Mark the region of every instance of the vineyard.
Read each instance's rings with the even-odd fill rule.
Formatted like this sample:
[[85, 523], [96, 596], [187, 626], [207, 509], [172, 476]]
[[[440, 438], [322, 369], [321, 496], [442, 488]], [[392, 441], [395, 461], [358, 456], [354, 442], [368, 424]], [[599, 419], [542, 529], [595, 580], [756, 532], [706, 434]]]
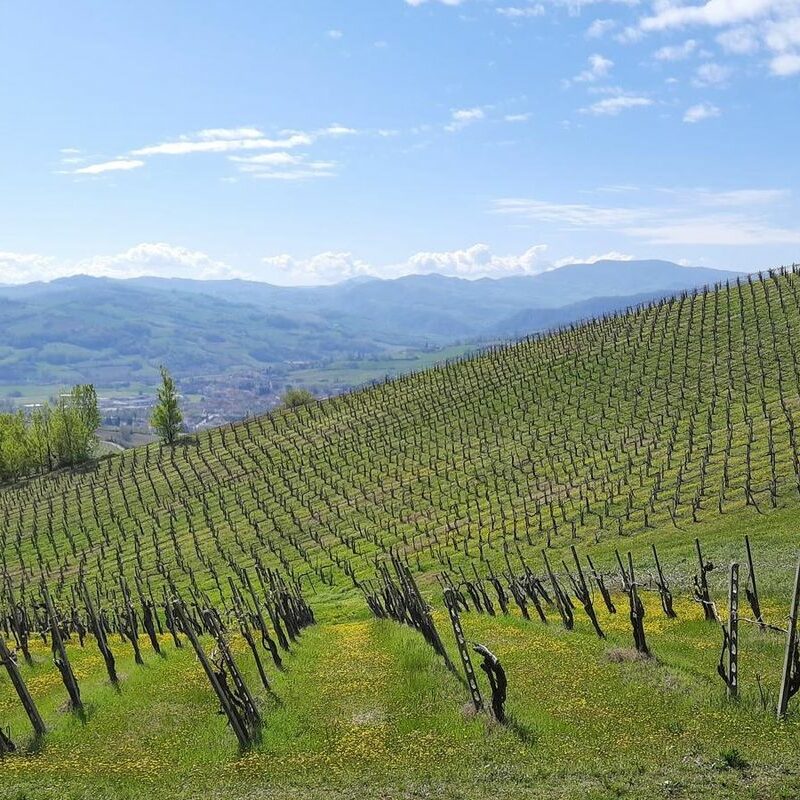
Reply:
[[0, 797], [532, 797], [796, 797], [800, 789], [800, 660], [797, 643], [800, 467], [800, 271], [789, 269], [685, 294], [440, 365], [350, 394], [198, 434], [171, 447], [152, 445], [0, 489], [0, 661]]

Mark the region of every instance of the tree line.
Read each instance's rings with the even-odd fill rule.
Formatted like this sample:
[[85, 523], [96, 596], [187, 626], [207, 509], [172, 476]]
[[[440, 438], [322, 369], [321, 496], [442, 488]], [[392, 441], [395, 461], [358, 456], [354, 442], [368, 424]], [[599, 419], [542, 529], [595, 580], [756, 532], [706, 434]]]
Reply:
[[81, 384], [73, 387], [69, 393], [61, 396], [54, 405], [45, 403], [28, 411], [20, 410], [16, 412], [0, 414], [0, 481], [5, 482], [47, 472], [60, 467], [71, 466], [85, 462], [92, 456], [96, 439], [96, 431], [101, 421], [95, 388], [90, 384]]
[[[96, 432], [101, 423], [96, 391], [92, 384], [80, 384], [73, 387], [69, 393], [61, 396], [55, 405], [45, 403], [29, 410], [0, 413], [0, 484], [44, 473], [58, 468], [77, 465], [85, 462], [93, 456], [97, 439]], [[153, 429], [164, 444], [175, 444], [183, 430], [183, 416], [179, 403], [179, 396], [174, 380], [166, 368], [161, 366], [161, 382], [150, 422]], [[314, 401], [314, 396], [306, 390], [290, 389], [282, 397], [282, 407], [290, 410]]]

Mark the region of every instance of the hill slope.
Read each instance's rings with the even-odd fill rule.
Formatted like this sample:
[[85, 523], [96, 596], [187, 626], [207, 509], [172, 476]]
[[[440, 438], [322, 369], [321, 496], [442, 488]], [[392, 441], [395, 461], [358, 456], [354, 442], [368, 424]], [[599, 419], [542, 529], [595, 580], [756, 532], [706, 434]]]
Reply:
[[[777, 624], [785, 619], [796, 540], [800, 469], [795, 431], [800, 411], [800, 274], [790, 273], [656, 303], [308, 407], [203, 433], [173, 449], [149, 447], [108, 459], [83, 472], [62, 473], [0, 493], [0, 542], [10, 585], [19, 596], [43, 574], [64, 609], [82, 570], [103, 605], [118, 608], [120, 570], [131, 586], [149, 585], [157, 598], [167, 581], [229, 609], [229, 577], [255, 565], [284, 569], [304, 585], [321, 624], [303, 636], [270, 692], [259, 693], [264, 709], [264, 742], [239, 759], [196, 665], [183, 649], [138, 667], [122, 652], [126, 682], [119, 698], [103, 683], [100, 659], [74, 647], [86, 693], [98, 707], [84, 727], [58, 714], [59, 684], [41, 663], [29, 672], [54, 731], [41, 755], [12, 757], [0, 764], [0, 797], [22, 787], [33, 796], [212, 796], [274, 796], [633, 797], [687, 797], [775, 796], [800, 790], [797, 711], [781, 725], [760, 702], [756, 679], [774, 693], [783, 637], [744, 625], [741, 704], [723, 706], [724, 688], [715, 673], [721, 635], [690, 599], [694, 535], [699, 535], [714, 563], [741, 556], [741, 536], [752, 534], [766, 619]], [[469, 639], [487, 642], [508, 667], [511, 726], [500, 729], [459, 713], [464, 691], [418, 635], [390, 622], [365, 621], [366, 606], [355, 585], [370, 581], [390, 549], [406, 559], [434, 604], [440, 633], [448, 633], [435, 574], [519, 570], [522, 557], [540, 573], [543, 547], [567, 586], [559, 559], [574, 542], [606, 575], [621, 613], [598, 612], [609, 642], [601, 641], [578, 613], [573, 632], [510, 616], [463, 615]], [[630, 629], [612, 553], [615, 546], [632, 550], [639, 570], [654, 661], [629, 658]], [[651, 543], [658, 543], [679, 619], [666, 620], [643, 575]], [[15, 736], [23, 736], [24, 720], [5, 682], [0, 697]], [[253, 686], [258, 678], [241, 639], [237, 651]], [[719, 607], [724, 576], [717, 569], [710, 576]]]
[[[92, 382], [104, 387], [154, 384], [160, 363], [167, 363], [178, 377], [225, 373], [235, 369], [292, 371], [294, 363], [369, 356], [451, 343], [459, 339], [498, 335], [496, 326], [510, 316], [526, 310], [525, 328], [515, 327], [514, 334], [544, 329], [554, 317], [548, 310], [599, 295], [618, 297], [606, 301], [604, 308], [625, 308], [625, 296], [690, 288], [735, 277], [735, 273], [682, 267], [666, 262], [602, 262], [592, 265], [574, 265], [537, 276], [473, 281], [434, 275], [412, 276], [395, 280], [352, 281], [334, 286], [291, 288], [241, 281], [199, 281], [144, 278], [127, 281], [78, 277], [14, 287], [0, 287], [0, 327], [5, 335], [0, 347], [0, 385]], [[557, 321], [572, 321], [591, 312], [591, 308], [564, 310]]]

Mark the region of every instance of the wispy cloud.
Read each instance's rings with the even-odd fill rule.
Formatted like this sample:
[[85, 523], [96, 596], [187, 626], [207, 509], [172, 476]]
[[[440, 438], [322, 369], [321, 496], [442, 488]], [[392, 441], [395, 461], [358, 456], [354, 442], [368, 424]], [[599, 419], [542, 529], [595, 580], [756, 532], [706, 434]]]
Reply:
[[[198, 153], [224, 153], [242, 150], [287, 149], [313, 144], [314, 136], [307, 133], [295, 133], [283, 138], [267, 138], [257, 129], [216, 129], [197, 132], [197, 134], [181, 136], [178, 140], [151, 145], [131, 150], [131, 156], [184, 155]], [[248, 135], [241, 135], [246, 131]]]
[[543, 16], [546, 13], [543, 4], [537, 3], [533, 5], [523, 6], [503, 6], [496, 9], [497, 13], [509, 19], [516, 20]]
[[601, 38], [617, 27], [617, 22], [612, 19], [595, 19], [586, 30], [586, 37], [590, 39]]
[[622, 111], [638, 108], [652, 106], [654, 101], [647, 96], [625, 93], [618, 93], [597, 101], [584, 108], [580, 109], [581, 113], [596, 116], [618, 116]]
[[72, 170], [72, 174], [81, 175], [98, 175], [109, 172], [118, 171], [127, 171], [140, 168], [144, 166], [145, 162], [141, 160], [123, 158], [103, 162], [94, 164], [84, 167]]
[[692, 80], [693, 85], [699, 87], [719, 86], [725, 84], [730, 77], [733, 71], [731, 67], [712, 62], [708, 62], [698, 67]]
[[558, 203], [529, 198], [506, 198], [495, 201], [492, 208], [495, 213], [531, 223], [555, 224], [567, 229], [612, 231], [656, 245], [760, 246], [782, 244], [800, 244], [800, 227], [785, 227], [775, 223], [776, 208], [765, 216], [754, 211], [754, 206], [772, 206], [790, 197], [786, 190], [752, 189], [717, 192], [701, 189], [690, 190], [670, 189], [659, 192], [669, 199], [680, 201], [675, 204], [605, 205]]
[[472, 107], [474, 108], [452, 110], [451, 115], [451, 120], [444, 128], [450, 132], [455, 132], [484, 119], [486, 115], [484, 109], [480, 107]]
[[[277, 180], [304, 180], [336, 175], [335, 162], [311, 158], [306, 155], [290, 156], [287, 151], [310, 146], [325, 138], [334, 139], [359, 134], [356, 129], [337, 123], [314, 131], [282, 131], [275, 137], [266, 135], [261, 129], [255, 127], [209, 128], [182, 135], [173, 140], [136, 148], [115, 159], [62, 171], [67, 174], [80, 175], [101, 175], [109, 172], [130, 170], [143, 167], [149, 158], [171, 156], [183, 157], [198, 154], [228, 154], [266, 151], [259, 157], [228, 158], [238, 165], [239, 172], [247, 172], [254, 177]], [[86, 162], [83, 156], [62, 155], [61, 164]], [[276, 169], [282, 164], [289, 169]]]

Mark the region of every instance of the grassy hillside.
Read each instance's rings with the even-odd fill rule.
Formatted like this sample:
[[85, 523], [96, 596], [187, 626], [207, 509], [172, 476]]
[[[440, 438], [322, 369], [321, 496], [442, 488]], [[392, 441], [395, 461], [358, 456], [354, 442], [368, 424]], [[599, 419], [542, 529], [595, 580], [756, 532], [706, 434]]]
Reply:
[[[722, 613], [726, 562], [742, 558], [742, 536], [752, 535], [766, 619], [784, 624], [796, 551], [800, 462], [795, 430], [800, 413], [800, 275], [792, 272], [681, 297], [449, 364], [317, 405], [203, 433], [173, 449], [144, 448], [109, 458], [82, 472], [63, 473], [5, 490], [0, 496], [0, 540], [9, 584], [31, 599], [40, 574], [65, 610], [81, 572], [110, 610], [118, 603], [118, 574], [160, 593], [166, 581], [228, 609], [228, 576], [257, 564], [282, 569], [302, 583], [320, 622], [297, 643], [269, 693], [261, 692], [265, 727], [262, 745], [239, 757], [197, 665], [185, 649], [137, 666], [125, 661], [129, 647], [115, 640], [125, 675], [120, 696], [105, 684], [97, 650], [71, 645], [92, 710], [85, 725], [59, 709], [65, 692], [42, 647], [26, 673], [52, 728], [38, 753], [9, 756], [0, 763], [0, 796], [213, 796], [267, 796], [790, 797], [800, 792], [800, 714], [793, 708], [786, 723], [773, 722], [783, 638], [743, 625], [742, 699], [728, 704], [715, 670], [722, 634], [690, 599], [695, 535], [718, 568], [711, 572], [712, 592]], [[676, 599], [677, 621], [662, 617], [657, 596], [643, 590], [654, 660], [632, 659], [625, 598], [616, 594], [617, 615], [599, 614], [609, 640], [598, 640], [579, 608], [574, 632], [519, 617], [464, 614], [467, 636], [488, 644], [508, 668], [510, 726], [500, 727], [462, 710], [469, 695], [416, 633], [387, 621], [371, 621], [357, 586], [375, 577], [375, 561], [394, 551], [407, 561], [435, 606], [439, 632], [452, 644], [435, 575], [520, 569], [521, 558], [542, 574], [540, 549], [547, 548], [556, 570], [571, 543], [592, 557], [616, 593], [620, 590], [613, 549], [632, 550], [643, 584], [652, 574], [651, 543], [657, 544]], [[0, 712], [19, 742], [25, 742], [26, 722], [5, 678], [0, 683]], [[254, 685], [254, 669], [241, 639], [233, 641]]]

